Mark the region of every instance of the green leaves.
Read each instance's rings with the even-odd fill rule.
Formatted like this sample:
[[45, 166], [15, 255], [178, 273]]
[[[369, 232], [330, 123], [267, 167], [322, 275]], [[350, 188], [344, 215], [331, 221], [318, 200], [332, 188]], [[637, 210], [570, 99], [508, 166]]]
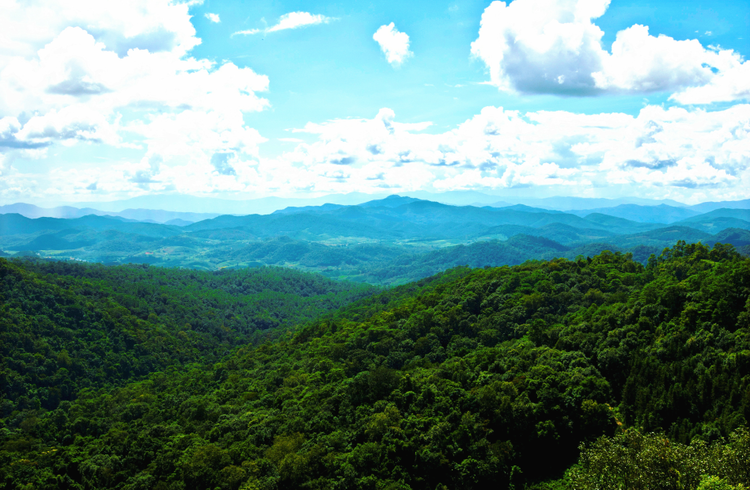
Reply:
[[[724, 249], [682, 244], [643, 267], [624, 254], [608, 253], [572, 262], [561, 259], [493, 269], [456, 269], [427, 280], [370, 296], [257, 347], [231, 348], [250, 339], [237, 327], [250, 282], [240, 273], [206, 275], [192, 271], [154, 271], [150, 268], [78, 269], [77, 276], [35, 275], [15, 266], [5, 270], [21, 288], [2, 290], [13, 302], [0, 335], [14, 335], [0, 383], [17, 405], [1, 406], [5, 430], [0, 433], [0, 489], [22, 481], [46, 482], [65, 476], [68, 485], [129, 488], [468, 488], [664, 488], [726, 488], [748, 483], [750, 397], [749, 262]], [[302, 280], [298, 294], [289, 296], [291, 276], [269, 270], [252, 276], [273, 291], [252, 296], [256, 320], [285, 326], [315, 309], [363, 293], [356, 289], [319, 289], [316, 280]], [[49, 412], [32, 408], [40, 390], [22, 389], [68, 373], [77, 380], [77, 399]], [[153, 373], [145, 379], [117, 386], [95, 383], [141, 371], [144, 362]], [[580, 463], [554, 484], [539, 481], [558, 478], [577, 461], [582, 446]], [[52, 447], [60, 449], [54, 458], [41, 455]], [[97, 389], [79, 391], [85, 383]]]
[[710, 444], [695, 439], [689, 446], [671, 441], [662, 433], [643, 433], [630, 429], [612, 438], [601, 438], [594, 443], [583, 447], [579, 464], [573, 467], [568, 474], [570, 488], [583, 490], [604, 488], [613, 489], [714, 489], [729, 490], [743, 487], [750, 479], [750, 433], [745, 428], [734, 432], [727, 443], [717, 442]]
[[[60, 402], [74, 400], [82, 389], [115, 386], [173, 366], [216, 361], [238, 346], [264, 341], [299, 323], [307, 321], [376, 291], [372, 287], [334, 282], [321, 277], [278, 268], [216, 273], [129, 266], [114, 267], [41, 261], [10, 261], [0, 260], [0, 418], [13, 417], [11, 427], [19, 427], [25, 419], [56, 408]], [[140, 419], [140, 411], [130, 407], [130, 420]], [[27, 432], [34, 432], [32, 424], [26, 423]]]

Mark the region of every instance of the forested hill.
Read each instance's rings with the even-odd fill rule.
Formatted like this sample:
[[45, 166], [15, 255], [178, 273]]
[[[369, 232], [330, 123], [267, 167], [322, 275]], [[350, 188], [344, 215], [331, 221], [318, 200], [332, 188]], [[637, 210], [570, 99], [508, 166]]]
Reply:
[[678, 242], [730, 243], [746, 254], [750, 245], [750, 211], [746, 209], [714, 209], [702, 214], [685, 208], [628, 206], [612, 211], [570, 213], [519, 205], [502, 207], [454, 206], [405, 197], [392, 196], [354, 206], [328, 205], [290, 208], [268, 215], [220, 216], [184, 226], [139, 222], [112, 216], [85, 216], [75, 219], [29, 218], [16, 214], [0, 214], [0, 254], [117, 264], [134, 263], [207, 270], [277, 265], [321, 273], [330, 278], [389, 286], [417, 280], [458, 265], [486, 266], [517, 265], [529, 259], [574, 258], [579, 254], [591, 255], [603, 250], [633, 252], [638, 261]]
[[18, 422], [28, 414], [56, 408], [60, 402], [73, 400], [83, 388], [97, 389], [175, 366], [216, 361], [236, 347], [280, 335], [286, 328], [306, 322], [377, 291], [369, 286], [331, 281], [320, 276], [281, 268], [261, 268], [239, 271], [204, 272], [143, 266], [107, 266], [44, 261], [8, 261], [0, 258], [0, 415], [4, 420]]
[[[77, 400], [35, 417], [6, 414], [0, 434], [0, 484], [9, 489], [26, 483], [37, 488], [348, 489], [520, 488], [559, 477], [578, 460], [578, 445], [620, 433], [615, 439], [601, 439], [564, 478], [543, 488], [636, 488], [628, 482], [653, 478], [663, 488], [704, 488], [726, 488], [748, 479], [750, 441], [743, 429], [750, 419], [750, 263], [728, 247], [679, 244], [642, 265], [627, 255], [604, 252], [592, 258], [525, 263], [519, 266], [457, 271], [417, 287], [407, 286], [370, 298], [311, 324], [290, 338], [238, 350], [221, 362], [188, 370], [169, 369], [128, 385], [85, 392]], [[632, 429], [665, 431], [665, 435], [641, 440]], [[722, 446], [720, 438], [732, 434], [732, 443]]]

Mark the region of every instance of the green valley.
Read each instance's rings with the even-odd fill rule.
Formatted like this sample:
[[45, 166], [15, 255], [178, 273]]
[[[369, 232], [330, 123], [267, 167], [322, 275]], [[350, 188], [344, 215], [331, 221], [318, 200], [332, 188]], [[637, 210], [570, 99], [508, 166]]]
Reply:
[[[642, 263], [652, 254], [678, 242], [731, 243], [744, 253], [750, 248], [750, 210], [719, 208], [706, 213], [665, 206], [612, 208], [577, 214], [519, 205], [502, 207], [455, 206], [400, 196], [391, 196], [354, 206], [326, 205], [282, 209], [269, 215], [219, 216], [182, 226], [136, 221], [117, 216], [86, 216], [68, 219], [42, 218], [31, 219], [17, 214], [0, 214], [0, 249], [10, 255], [117, 264], [133, 263], [188, 268], [208, 271], [269, 265], [290, 267], [309, 272], [318, 272], [330, 278], [388, 286], [407, 283], [459, 265], [482, 266], [517, 265], [527, 260], [592, 255], [604, 250], [630, 252]], [[651, 221], [643, 221], [649, 212]]]

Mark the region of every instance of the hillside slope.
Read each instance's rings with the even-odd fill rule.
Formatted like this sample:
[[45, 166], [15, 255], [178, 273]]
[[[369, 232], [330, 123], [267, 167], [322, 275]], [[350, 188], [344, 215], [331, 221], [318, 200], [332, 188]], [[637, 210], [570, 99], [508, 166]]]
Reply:
[[750, 409], [750, 260], [739, 257], [730, 247], [679, 244], [644, 266], [621, 254], [604, 253], [589, 259], [529, 263], [519, 266], [465, 271], [425, 289], [383, 298], [381, 310], [376, 297], [306, 327], [296, 335], [256, 348], [241, 349], [221, 362], [189, 370], [169, 370], [125, 387], [86, 393], [78, 401], [32, 420], [3, 419], [0, 481], [8, 488], [18, 482], [62, 488], [364, 488], [376, 489], [515, 488], [558, 476], [577, 459], [579, 443], [616, 433], [621, 425], [649, 430], [663, 429], [673, 441], [712, 440], [748, 424]]
[[196, 362], [211, 362], [219, 359], [236, 347], [280, 335], [291, 326], [309, 321], [376, 291], [368, 286], [334, 282], [318, 276], [279, 268], [269, 268], [211, 273], [139, 266], [109, 267], [58, 262], [0, 260], [0, 417], [19, 420], [38, 410], [53, 410], [62, 402], [75, 399], [83, 388], [97, 389], [112, 384], [121, 384], [152, 372]]

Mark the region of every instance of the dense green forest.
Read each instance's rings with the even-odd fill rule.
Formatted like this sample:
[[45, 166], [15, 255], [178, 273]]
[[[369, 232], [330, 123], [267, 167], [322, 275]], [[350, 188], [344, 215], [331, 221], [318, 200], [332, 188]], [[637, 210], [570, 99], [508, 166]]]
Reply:
[[4, 418], [33, 411], [54, 409], [63, 401], [73, 400], [82, 389], [118, 384], [168, 367], [219, 360], [237, 346], [254, 344], [280, 334], [288, 327], [311, 320], [376, 291], [369, 286], [335, 282], [319, 276], [281, 268], [260, 268], [238, 271], [204, 272], [141, 266], [108, 266], [36, 260], [12, 261], [0, 259], [0, 415]]
[[[641, 264], [627, 254], [604, 252], [590, 258], [531, 261], [512, 267], [453, 270], [431, 279], [368, 296], [264, 344], [239, 347], [217, 361], [158, 366], [146, 377], [121, 386], [102, 381], [54, 407], [20, 406], [21, 396], [9, 392], [0, 430], [0, 487], [5, 488], [244, 488], [387, 489], [484, 488], [739, 488], [750, 483], [750, 436], [746, 430], [750, 416], [750, 259], [741, 257], [731, 246], [680, 243]], [[67, 294], [81, 295], [95, 306], [136, 288], [142, 281], [114, 285], [95, 303], [93, 299], [107, 277], [119, 277], [118, 269], [88, 268], [57, 273], [53, 264], [2, 262], [3, 282], [20, 281], [36, 286], [65, 309]], [[5, 357], [4, 380], [17, 356], [28, 356], [34, 334], [10, 321], [3, 328], [18, 336]], [[202, 284], [176, 281], [173, 293], [214, 289], [232, 295], [231, 282], [204, 276]], [[34, 289], [3, 286], [3, 318], [13, 311], [29, 316], [37, 311], [6, 295]], [[75, 343], [77, 325], [88, 320], [80, 316], [68, 323], [57, 337]], [[149, 274], [152, 283], [172, 272], [130, 267], [125, 275]], [[61, 357], [51, 344], [35, 358], [41, 359]], [[141, 326], [145, 337], [160, 325], [147, 319]], [[38, 383], [43, 370], [36, 367], [25, 383]], [[209, 328], [204, 337], [227, 338]], [[77, 284], [92, 284], [92, 291], [76, 290]], [[50, 320], [74, 317], [48, 312]], [[366, 291], [346, 290], [347, 298]]]

